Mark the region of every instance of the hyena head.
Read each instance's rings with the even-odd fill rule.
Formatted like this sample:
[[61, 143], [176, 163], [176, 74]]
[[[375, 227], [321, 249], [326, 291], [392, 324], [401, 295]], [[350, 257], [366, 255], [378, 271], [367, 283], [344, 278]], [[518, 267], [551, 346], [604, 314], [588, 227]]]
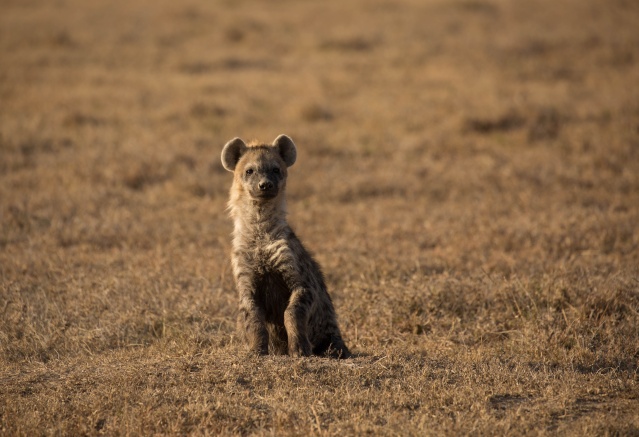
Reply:
[[261, 144], [247, 145], [239, 137], [230, 141], [224, 146], [221, 157], [224, 168], [234, 173], [233, 191], [239, 196], [248, 195], [253, 201], [266, 202], [275, 198], [284, 191], [287, 175], [287, 168], [294, 164], [296, 157], [296, 147], [292, 140], [287, 135], [279, 135], [271, 145], [265, 145]]

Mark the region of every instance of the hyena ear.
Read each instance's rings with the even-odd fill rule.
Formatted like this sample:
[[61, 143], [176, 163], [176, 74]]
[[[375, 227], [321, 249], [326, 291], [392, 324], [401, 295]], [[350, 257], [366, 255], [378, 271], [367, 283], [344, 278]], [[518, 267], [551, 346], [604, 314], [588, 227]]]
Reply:
[[228, 142], [224, 147], [222, 151], [221, 157], [222, 163], [225, 169], [229, 171], [233, 172], [239, 160], [248, 148], [242, 139], [236, 137]]
[[280, 154], [287, 166], [288, 167], [292, 166], [296, 160], [296, 147], [294, 143], [291, 138], [287, 136], [282, 134], [277, 137], [273, 143], [273, 146], [277, 147]]

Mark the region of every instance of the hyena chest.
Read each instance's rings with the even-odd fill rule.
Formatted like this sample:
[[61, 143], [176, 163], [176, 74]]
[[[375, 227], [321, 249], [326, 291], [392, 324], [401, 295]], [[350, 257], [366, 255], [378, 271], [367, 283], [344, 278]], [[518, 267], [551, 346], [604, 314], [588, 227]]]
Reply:
[[283, 324], [284, 320], [284, 311], [286, 310], [291, 294], [285, 282], [281, 273], [276, 271], [265, 271], [255, 277], [255, 300], [257, 305], [264, 309], [266, 321], [272, 323]]
[[254, 289], [256, 302], [260, 307], [264, 308], [267, 321], [274, 323], [283, 323], [283, 314], [289, 302], [291, 292], [284, 278], [284, 273], [286, 268], [289, 249], [283, 240], [267, 243], [256, 248], [253, 254], [254, 276], [255, 285]]

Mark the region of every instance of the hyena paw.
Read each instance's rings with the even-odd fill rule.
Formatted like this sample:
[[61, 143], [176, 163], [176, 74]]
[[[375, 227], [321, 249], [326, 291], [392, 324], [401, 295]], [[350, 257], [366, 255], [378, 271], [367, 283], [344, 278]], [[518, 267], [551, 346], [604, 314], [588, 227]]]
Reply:
[[352, 357], [352, 353], [349, 350], [345, 345], [342, 345], [338, 347], [334, 347], [331, 345], [327, 350], [325, 354], [330, 357], [340, 359], [347, 359]]
[[250, 350], [251, 354], [253, 354], [257, 356], [263, 356], [268, 355], [268, 349], [261, 348], [257, 347], [259, 348], [251, 348]]
[[289, 347], [289, 355], [296, 357], [307, 357], [311, 355], [312, 349], [310, 343], [308, 340], [303, 341], [301, 340], [294, 342], [290, 342]]
[[262, 356], [263, 355], [268, 355], [268, 339], [266, 338], [257, 338], [250, 342], [250, 346], [249, 348], [252, 353]]

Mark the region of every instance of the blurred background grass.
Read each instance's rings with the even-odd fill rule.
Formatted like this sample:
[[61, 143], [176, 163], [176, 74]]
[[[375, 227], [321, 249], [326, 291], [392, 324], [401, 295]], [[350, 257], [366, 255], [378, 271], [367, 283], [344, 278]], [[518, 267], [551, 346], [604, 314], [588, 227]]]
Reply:
[[[639, 8], [633, 1], [480, 1], [218, 2], [212, 1], [2, 1], [0, 19], [0, 296], [1, 430], [6, 433], [141, 433], [390, 432], [401, 424], [408, 433], [489, 431], [618, 434], [637, 430], [638, 311], [639, 219]], [[234, 335], [235, 296], [228, 259], [231, 225], [225, 210], [231, 179], [218, 160], [223, 143], [235, 136], [269, 142], [284, 132], [297, 143], [300, 157], [290, 173], [289, 206], [292, 225], [324, 267], [348, 344], [361, 355], [345, 367], [320, 360], [246, 359]]]

